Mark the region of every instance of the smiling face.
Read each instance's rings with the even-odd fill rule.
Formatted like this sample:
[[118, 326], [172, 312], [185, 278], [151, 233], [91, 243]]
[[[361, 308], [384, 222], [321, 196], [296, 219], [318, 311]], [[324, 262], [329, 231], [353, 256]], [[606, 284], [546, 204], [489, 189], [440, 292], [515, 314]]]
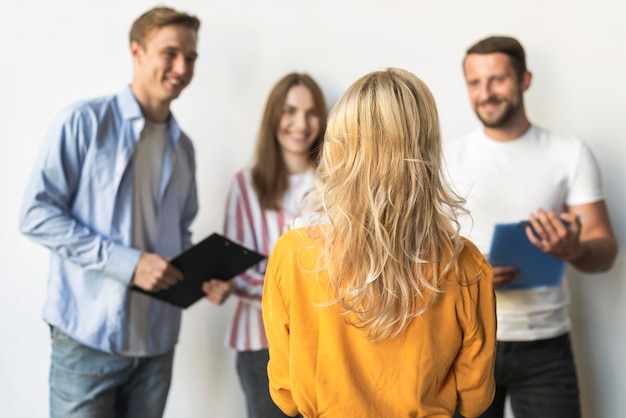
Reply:
[[131, 42], [131, 51], [135, 66], [135, 70], [132, 85], [133, 92], [140, 103], [147, 117], [154, 113], [157, 119], [162, 119], [163, 114], [168, 115], [170, 102], [179, 96], [182, 91], [191, 81], [194, 71], [194, 66], [197, 55], [197, 36], [194, 30], [181, 25], [173, 24], [154, 29], [146, 36], [143, 45], [135, 41]]
[[485, 127], [490, 128], [504, 128], [513, 123], [516, 118], [524, 116], [523, 93], [528, 87], [530, 83], [530, 73], [526, 72], [519, 78], [507, 55], [502, 53], [491, 53], [489, 54], [469, 54], [466, 58], [464, 64], [464, 70], [470, 101], [474, 111]]
[[308, 159], [308, 155], [311, 148], [320, 133], [320, 117], [317, 113], [313, 96], [308, 88], [303, 85], [295, 85], [289, 89], [284, 102], [281, 116], [276, 135], [282, 154], [285, 159], [302, 158]]

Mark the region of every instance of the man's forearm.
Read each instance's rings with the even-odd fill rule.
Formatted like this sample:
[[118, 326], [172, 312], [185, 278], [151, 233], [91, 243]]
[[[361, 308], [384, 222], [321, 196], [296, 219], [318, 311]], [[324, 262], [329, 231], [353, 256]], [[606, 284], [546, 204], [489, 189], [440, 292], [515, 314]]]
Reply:
[[580, 255], [573, 259], [568, 260], [578, 270], [589, 273], [608, 271], [612, 266], [617, 254], [617, 244], [615, 240], [607, 237], [608, 238], [599, 238], [586, 241], [581, 243], [583, 250]]

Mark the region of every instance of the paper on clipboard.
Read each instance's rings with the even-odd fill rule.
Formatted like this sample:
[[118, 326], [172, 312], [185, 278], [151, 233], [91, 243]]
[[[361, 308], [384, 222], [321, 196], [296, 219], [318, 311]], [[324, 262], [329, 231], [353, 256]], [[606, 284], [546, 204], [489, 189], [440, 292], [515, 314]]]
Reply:
[[513, 281], [497, 289], [500, 290], [558, 286], [561, 282], [565, 267], [564, 261], [543, 252], [534, 246], [528, 239], [525, 232], [526, 227], [531, 224], [527, 221], [512, 223], [496, 224], [488, 259], [493, 266], [512, 266], [517, 268], [518, 274]]
[[131, 289], [172, 304], [185, 309], [205, 295], [202, 289], [202, 283], [207, 280], [214, 279], [228, 280], [258, 263], [266, 257], [219, 234], [214, 233], [171, 260], [170, 263], [183, 272], [184, 279], [170, 288], [156, 292], [146, 291], [136, 286], [132, 286]]

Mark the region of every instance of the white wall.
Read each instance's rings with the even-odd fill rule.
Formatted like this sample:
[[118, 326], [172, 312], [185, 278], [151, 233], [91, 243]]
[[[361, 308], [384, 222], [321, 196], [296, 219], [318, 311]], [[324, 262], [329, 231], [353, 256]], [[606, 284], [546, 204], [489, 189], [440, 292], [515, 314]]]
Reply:
[[[516, 35], [527, 48], [529, 68], [534, 72], [534, 83], [526, 97], [530, 118], [539, 124], [576, 135], [590, 144], [603, 168], [610, 211], [619, 241], [626, 244], [626, 143], [623, 138], [626, 131], [626, 2], [615, 0], [478, 0], [474, 1], [326, 0], [303, 2], [280, 0], [182, 0], [170, 5], [197, 14], [202, 20], [196, 77], [174, 106], [175, 115], [196, 143], [201, 208], [194, 226], [196, 240], [221, 227], [225, 195], [232, 174], [249, 161], [266, 94], [276, 80], [290, 70], [307, 71], [322, 84], [330, 105], [357, 76], [393, 65], [411, 70], [429, 84], [438, 102], [444, 136], [451, 137], [478, 126], [466, 97], [460, 63], [466, 47], [488, 34], [501, 33]], [[0, 96], [0, 178], [4, 181], [0, 227], [0, 265], [3, 269], [0, 296], [0, 415], [10, 417], [47, 417], [47, 379], [50, 349], [47, 328], [39, 317], [44, 297], [47, 252], [18, 234], [18, 211], [25, 183], [45, 131], [54, 114], [63, 106], [75, 100], [115, 92], [130, 81], [132, 67], [127, 47], [127, 32], [134, 18], [155, 4], [148, 1], [110, 0], [98, 3], [79, 0], [2, 0], [0, 19], [0, 80], [4, 80]], [[610, 273], [592, 276], [571, 272], [573, 332], [586, 417], [611, 418], [626, 414], [625, 316], [626, 318], [624, 248]], [[233, 308], [232, 301], [220, 309], [201, 301], [186, 311], [175, 363], [175, 372], [166, 417], [243, 417], [244, 407], [234, 369], [234, 354], [223, 346], [223, 336]]]

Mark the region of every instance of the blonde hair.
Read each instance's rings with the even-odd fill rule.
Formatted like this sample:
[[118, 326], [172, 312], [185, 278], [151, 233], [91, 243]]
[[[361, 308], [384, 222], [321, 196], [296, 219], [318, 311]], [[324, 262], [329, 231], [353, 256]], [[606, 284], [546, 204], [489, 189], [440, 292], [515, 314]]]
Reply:
[[322, 266], [328, 270], [334, 298], [328, 305], [337, 303], [344, 309], [347, 322], [365, 330], [368, 340], [377, 341], [398, 336], [413, 319], [429, 309], [442, 289], [441, 277], [454, 266], [464, 243], [458, 233], [457, 211], [462, 211], [462, 200], [445, 186], [441, 168], [441, 144], [438, 116], [434, 99], [427, 86], [413, 74], [405, 70], [390, 68], [385, 71], [373, 72], [357, 80], [343, 95], [330, 113], [319, 169], [315, 206], [329, 224], [320, 237], [323, 241]]

